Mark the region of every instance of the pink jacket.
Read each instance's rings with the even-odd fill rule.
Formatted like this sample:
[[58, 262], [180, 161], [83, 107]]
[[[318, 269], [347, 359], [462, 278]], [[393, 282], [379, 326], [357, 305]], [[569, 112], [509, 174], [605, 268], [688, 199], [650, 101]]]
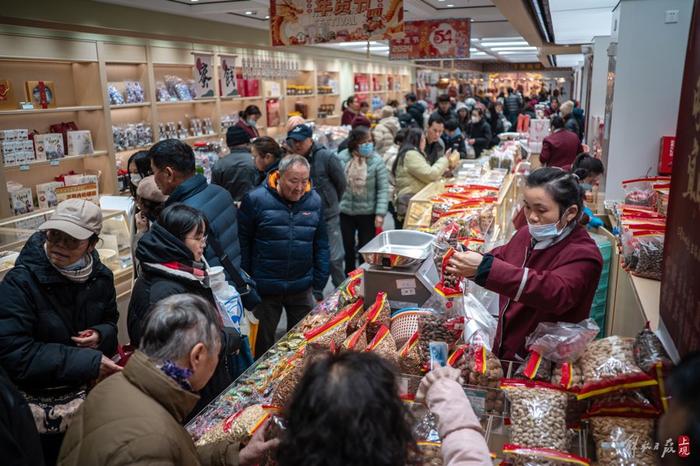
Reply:
[[447, 378], [439, 378], [431, 385], [426, 396], [426, 403], [431, 412], [438, 416], [438, 428], [442, 443], [442, 452], [444, 466], [489, 466], [493, 464], [480, 424], [460, 384], [454, 380]]

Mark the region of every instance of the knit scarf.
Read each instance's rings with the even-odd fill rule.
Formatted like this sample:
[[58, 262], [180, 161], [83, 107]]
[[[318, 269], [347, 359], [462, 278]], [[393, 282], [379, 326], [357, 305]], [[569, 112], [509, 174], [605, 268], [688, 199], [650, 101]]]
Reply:
[[187, 368], [182, 368], [170, 360], [166, 360], [163, 364], [158, 367], [162, 372], [173, 380], [183, 389], [191, 392], [193, 391], [189, 379], [192, 375], [192, 370]]
[[358, 195], [362, 194], [366, 191], [367, 173], [367, 167], [366, 158], [361, 156], [357, 156], [353, 154], [351, 159], [347, 166], [345, 171], [348, 184], [352, 193]]
[[[91, 253], [86, 253], [80, 260], [75, 263], [64, 268], [57, 266], [49, 259], [51, 264], [59, 273], [70, 281], [76, 283], [85, 283], [91, 275], [93, 270], [93, 259]], [[46, 246], [44, 246], [45, 250], [46, 252]]]

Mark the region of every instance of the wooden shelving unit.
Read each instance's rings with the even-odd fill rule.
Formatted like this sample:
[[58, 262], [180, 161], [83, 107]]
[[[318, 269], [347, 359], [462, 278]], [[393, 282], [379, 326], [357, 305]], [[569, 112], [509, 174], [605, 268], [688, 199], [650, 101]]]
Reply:
[[[307, 119], [318, 124], [338, 124], [341, 116], [341, 99], [352, 86], [341, 87], [341, 80], [352, 80], [353, 74], [367, 67], [367, 62], [353, 65], [350, 73], [340, 60], [306, 58], [290, 53], [301, 64], [302, 71], [292, 79], [274, 81], [279, 95], [265, 95], [265, 80], [259, 80], [260, 95], [204, 98], [190, 101], [157, 102], [156, 84], [170, 74], [185, 79], [192, 79], [194, 70], [193, 50], [212, 54], [214, 90], [218, 93], [221, 72], [219, 54], [242, 56], [269, 53], [257, 50], [233, 50], [223, 46], [186, 44], [156, 44], [134, 38], [130, 44], [112, 42], [110, 38], [81, 40], [45, 36], [31, 38], [32, 46], [15, 49], [0, 46], [0, 67], [3, 71], [1, 78], [10, 80], [16, 102], [25, 100], [24, 90], [25, 82], [31, 80], [53, 81], [55, 90], [56, 108], [23, 110], [17, 109], [0, 109], [0, 129], [24, 128], [41, 133], [49, 132], [49, 125], [74, 121], [79, 129], [91, 131], [95, 153], [65, 157], [55, 161], [45, 161], [0, 168], [0, 218], [10, 217], [11, 212], [6, 183], [13, 180], [35, 190], [36, 184], [47, 182], [69, 171], [99, 173], [100, 194], [118, 194], [117, 169], [126, 168], [127, 159], [136, 151], [149, 149], [150, 145], [118, 151], [114, 148], [112, 127], [141, 123], [151, 128], [154, 143], [160, 140], [159, 128], [161, 123], [174, 122], [189, 127], [191, 118], [211, 118], [215, 135], [189, 136], [183, 140], [187, 142], [225, 137], [220, 124], [225, 115], [236, 115], [250, 105], [258, 105], [263, 115], [258, 125], [259, 133], [283, 138], [288, 116], [299, 103], [307, 106]], [[107, 89], [109, 83], [124, 92], [126, 81], [138, 81], [144, 90], [144, 102], [111, 105]], [[279, 99], [280, 122], [278, 126], [268, 127], [266, 102], [272, 98]], [[375, 73], [381, 76], [383, 87], [376, 95], [390, 94], [387, 80], [392, 68], [401, 69], [384, 64], [382, 70], [369, 67], [369, 74]], [[302, 85], [312, 88], [309, 95], [286, 95], [289, 85]], [[320, 106], [333, 106], [331, 113], [319, 119]], [[400, 76], [401, 84], [410, 82], [409, 69], [404, 67], [405, 76]], [[242, 71], [240, 66], [235, 70], [238, 76]], [[376, 93], [368, 91], [368, 98]]]

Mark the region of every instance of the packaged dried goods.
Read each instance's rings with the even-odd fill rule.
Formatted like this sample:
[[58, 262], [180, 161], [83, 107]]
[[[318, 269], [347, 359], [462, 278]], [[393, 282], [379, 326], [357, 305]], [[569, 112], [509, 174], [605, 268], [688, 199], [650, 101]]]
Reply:
[[661, 410], [645, 396], [643, 392], [639, 390], [621, 390], [616, 392], [600, 396], [592, 399], [588, 408], [585, 413], [584, 417], [591, 417], [611, 415], [643, 415], [655, 417], [661, 415]]
[[537, 380], [549, 382], [551, 380], [552, 368], [552, 364], [550, 360], [546, 359], [538, 352], [534, 350], [530, 350], [524, 362], [517, 368], [515, 375], [516, 378], [523, 378], [531, 380]]
[[643, 371], [649, 374], [653, 374], [657, 364], [661, 364], [665, 368], [671, 367], [673, 363], [658, 336], [650, 329], [649, 322], [647, 322], [645, 328], [636, 336], [634, 344], [634, 357], [637, 364]]
[[658, 195], [654, 188], [656, 184], [671, 182], [669, 177], [654, 177], [652, 178], [642, 178], [627, 180], [622, 182], [622, 186], [625, 192], [625, 204], [635, 206], [642, 206], [650, 208], [656, 208]]
[[483, 345], [470, 345], [467, 355], [469, 374], [468, 383], [471, 385], [494, 388], [498, 387], [500, 379], [504, 376], [502, 364], [496, 356]]
[[348, 311], [344, 311], [339, 313], [323, 325], [309, 331], [303, 334], [309, 344], [325, 348], [330, 348], [333, 343], [336, 347], [340, 346], [346, 338], [346, 329], [350, 316]]
[[458, 317], [448, 318], [442, 313], [429, 313], [418, 316], [418, 326], [419, 340], [418, 347], [422, 366], [426, 371], [429, 367], [430, 358], [429, 345], [430, 341], [441, 341], [447, 343], [449, 349], [454, 348], [462, 335], [463, 331], [464, 319]]
[[342, 345], [342, 349], [353, 351], [364, 351], [367, 347], [368, 344], [366, 334], [366, 328], [363, 326], [356, 330], [356, 331], [346, 338]]
[[422, 466], [442, 466], [443, 464], [441, 445], [441, 442], [418, 442], [417, 444], [420, 455], [420, 461], [417, 463]]
[[[649, 418], [632, 418], [605, 416], [591, 418], [590, 422], [592, 434], [596, 447], [598, 465], [620, 465], [653, 466], [659, 464], [652, 449], [654, 432], [654, 420]], [[645, 448], [646, 444], [650, 448]]]
[[388, 299], [387, 294], [383, 292], [379, 292], [376, 297], [375, 301], [372, 306], [368, 309], [366, 314], [367, 318], [367, 335], [368, 339], [374, 338], [378, 331], [382, 326], [390, 328], [391, 324], [391, 311]]
[[579, 400], [608, 393], [624, 388], [629, 389], [639, 388], [656, 385], [656, 381], [641, 370], [635, 362], [633, 351], [634, 339], [613, 336], [594, 341], [589, 344], [580, 361], [583, 369], [584, 385], [578, 395]]
[[623, 252], [624, 266], [633, 274], [645, 278], [660, 280], [662, 272], [663, 253], [664, 243], [664, 233], [660, 231], [647, 231], [629, 230], [623, 236]]
[[382, 357], [397, 367], [399, 366], [399, 359], [395, 342], [390, 332], [388, 327], [382, 325], [377, 332], [374, 338], [367, 347], [366, 351], [375, 353]]
[[566, 362], [559, 364], [555, 364], [552, 373], [551, 384], [570, 390], [577, 390], [583, 387], [584, 382], [582, 369], [580, 363], [576, 362]]
[[225, 438], [231, 439], [239, 442], [243, 444], [247, 443], [255, 432], [269, 417], [272, 413], [276, 413], [279, 409], [274, 407], [257, 404], [245, 408], [237, 412], [229, 417], [217, 426], [204, 434], [195, 445], [200, 446], [217, 442]]
[[437, 293], [446, 298], [461, 298], [463, 295], [463, 289], [461, 284], [461, 280], [458, 276], [450, 274], [446, 271], [450, 259], [457, 251], [451, 248], [446, 251], [441, 260], [440, 275], [440, 282], [434, 287]]
[[535, 330], [528, 337], [526, 343], [529, 349], [535, 350], [551, 361], [558, 363], [573, 361], [577, 360], [584, 352], [600, 331], [598, 326], [593, 319], [586, 319], [578, 323], [558, 322], [545, 322], [539, 323]]
[[122, 94], [118, 89], [116, 85], [112, 83], [109, 83], [107, 88], [110, 101], [110, 105], [121, 105], [125, 103], [124, 98]]
[[563, 466], [572, 465], [585, 466], [590, 465], [590, 461], [586, 458], [581, 457], [565, 452], [544, 448], [535, 448], [512, 444], [505, 444], [502, 451], [508, 460], [508, 463], [514, 466]]
[[299, 360], [293, 362], [281, 378], [277, 379], [277, 383], [275, 388], [272, 393], [271, 401], [273, 405], [281, 407], [286, 407], [297, 385], [303, 376], [304, 368], [303, 361]]
[[528, 447], [548, 448], [560, 451], [567, 451], [568, 443], [566, 424], [565, 420], [568, 396], [566, 391], [545, 383], [512, 379], [502, 381], [501, 386], [511, 404], [510, 418], [511, 422], [511, 443]]
[[367, 321], [367, 311], [364, 310], [364, 300], [361, 298], [356, 301], [345, 306], [341, 312], [346, 312], [350, 314], [350, 319], [347, 326], [347, 336], [356, 332], [359, 328], [364, 326]]
[[399, 364], [401, 373], [417, 376], [422, 376], [421, 360], [418, 348], [419, 338], [419, 333], [415, 332], [413, 336], [409, 339], [399, 351]]

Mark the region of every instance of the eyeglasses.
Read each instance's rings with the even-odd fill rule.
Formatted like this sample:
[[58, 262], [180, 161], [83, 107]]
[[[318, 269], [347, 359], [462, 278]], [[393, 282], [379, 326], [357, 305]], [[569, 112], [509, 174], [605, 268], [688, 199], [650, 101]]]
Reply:
[[69, 249], [77, 249], [85, 240], [80, 240], [69, 235], [59, 230], [51, 229], [46, 232], [47, 240], [54, 245], [62, 245]]
[[207, 242], [208, 236], [206, 235], [199, 237], [198, 239], [197, 236], [189, 236], [185, 238], [188, 240], [197, 241], [203, 244], [206, 244]]

